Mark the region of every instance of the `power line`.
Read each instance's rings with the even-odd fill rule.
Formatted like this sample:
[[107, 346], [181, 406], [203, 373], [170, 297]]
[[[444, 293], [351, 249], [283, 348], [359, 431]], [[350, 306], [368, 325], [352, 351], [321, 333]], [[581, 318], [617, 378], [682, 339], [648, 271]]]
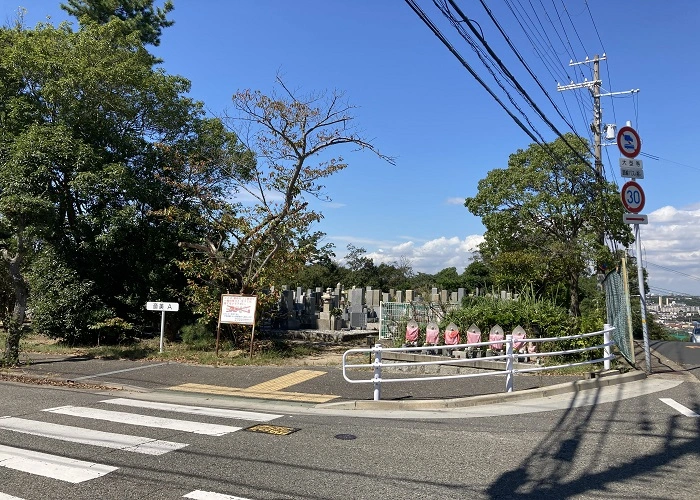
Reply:
[[656, 161], [662, 161], [674, 164], [688, 168], [696, 170], [700, 170], [700, 168], [686, 164], [667, 159], [654, 155], [647, 153], [641, 152], [640, 155]]
[[541, 143], [533, 134], [503, 103], [471, 67], [434, 24], [420, 7], [416, 4], [415, 0], [404, 0], [412, 9], [459, 61], [472, 76], [489, 94], [529, 137], [536, 143], [546, 150], [550, 149], [545, 143]]
[[[563, 80], [568, 81], [575, 80], [569, 74], [566, 66], [561, 66], [557, 60], [559, 56], [558, 52], [554, 49], [549, 37], [544, 34], [541, 35], [539, 27], [544, 26], [544, 22], [540, 19], [538, 14], [530, 1], [530, 5], [537, 22], [533, 21], [529, 14], [524, 8], [520, 2], [518, 1], [522, 13], [517, 12], [517, 10], [509, 0], [505, 0], [505, 2], [516, 21], [532, 45], [536, 53], [551, 75], [557, 83], [563, 79], [555, 77], [550, 69], [547, 52], [551, 52], [555, 58], [551, 59], [556, 62], [551, 66], [557, 69], [562, 70], [560, 74], [564, 75]], [[578, 105], [579, 111], [584, 122], [586, 121], [586, 104], [583, 100], [582, 96], [578, 91], [574, 91], [573, 95]], [[536, 42], [538, 37], [545, 40], [546, 44], [539, 44], [542, 48], [542, 53], [538, 48]], [[586, 128], [587, 134], [590, 142], [592, 142], [591, 131]], [[549, 46], [549, 50], [545, 49], [545, 45]], [[573, 58], [573, 54], [569, 54], [570, 58]], [[565, 103], [566, 101], [562, 95], [562, 99]], [[581, 71], [581, 77], [583, 77], [583, 72]], [[559, 38], [563, 45], [563, 40]]]
[[666, 267], [653, 263], [652, 263], [647, 260], [646, 259], [646, 264], [651, 266], [654, 267], [662, 269], [669, 272], [675, 273], [694, 280], [699, 281], [700, 281], [700, 277], [689, 274], [670, 268]]
[[493, 15], [491, 11], [485, 3], [484, 0], [480, 0], [481, 5], [485, 10], [491, 20], [496, 26], [508, 45], [526, 70], [537, 84], [559, 115], [574, 133], [576, 132], [573, 126], [563, 115], [546, 90], [537, 77], [532, 71], [519, 52], [515, 47], [508, 36], [503, 29], [500, 24]]
[[[456, 4], [453, 0], [447, 0], [457, 13], [468, 26], [472, 32], [478, 39], [501, 70], [513, 83], [519, 92], [540, 117], [581, 161], [592, 169], [598, 175], [600, 175], [589, 161], [582, 157], [580, 153], [569, 143], [563, 135], [546, 116], [495, 53], [480, 33], [476, 29], [471, 21]], [[448, 19], [455, 21], [445, 3], [444, 5], [445, 9], [441, 8], [437, 1], [433, 0], [435, 4]], [[459, 33], [466, 39], [468, 39], [463, 36], [467, 33]], [[473, 44], [469, 39], [467, 41], [473, 46]], [[513, 102], [512, 98], [508, 98]]]
[[693, 297], [697, 296], [697, 294], [682, 292], [675, 290], [666, 289], [661, 287], [653, 286], [649, 286], [650, 291], [652, 290], [656, 290], [661, 291], [666, 293], [658, 294], [659, 295], [664, 295], [664, 294], [668, 295], [673, 294], [671, 295], [689, 296]]

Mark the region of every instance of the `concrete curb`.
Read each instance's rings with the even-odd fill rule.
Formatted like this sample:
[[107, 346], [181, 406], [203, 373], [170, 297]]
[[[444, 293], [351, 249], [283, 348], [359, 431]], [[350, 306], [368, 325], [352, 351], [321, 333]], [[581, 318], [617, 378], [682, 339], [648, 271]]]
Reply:
[[121, 384], [113, 384], [98, 382], [90, 382], [76, 381], [59, 376], [29, 374], [16, 369], [0, 370], [0, 376], [5, 376], [9, 380], [4, 380], [7, 382], [20, 384], [33, 383], [37, 385], [46, 385], [58, 388], [97, 390], [104, 390], [109, 391], [113, 390], [139, 392], [148, 392], [140, 387]]
[[450, 408], [459, 408], [526, 400], [531, 400], [569, 393], [574, 393], [591, 389], [597, 389], [645, 379], [647, 375], [642, 371], [635, 371], [617, 375], [604, 375], [598, 378], [582, 380], [544, 387], [508, 393], [489, 394], [462, 398], [434, 400], [396, 401], [377, 401], [361, 400], [321, 404], [314, 408], [358, 410], [384, 410], [388, 411], [397, 410], [432, 410]]

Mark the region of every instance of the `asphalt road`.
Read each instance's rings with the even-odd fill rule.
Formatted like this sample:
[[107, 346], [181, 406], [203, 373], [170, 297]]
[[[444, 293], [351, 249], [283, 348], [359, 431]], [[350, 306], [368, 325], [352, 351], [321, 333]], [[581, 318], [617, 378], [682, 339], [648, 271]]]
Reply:
[[[83, 358], [38, 360], [13, 373], [61, 386], [0, 382], [0, 500], [166, 499], [195, 498], [202, 500], [473, 498], [477, 499], [610, 498], [696, 499], [700, 461], [700, 382], [697, 378], [696, 351], [677, 343], [654, 343], [652, 352], [653, 374], [643, 380], [556, 395], [471, 407], [442, 408], [427, 406], [423, 410], [345, 409], [336, 402], [371, 399], [370, 386], [347, 384], [337, 367], [253, 367], [213, 368], [172, 363], [88, 360]], [[437, 384], [387, 384], [386, 398], [398, 401], [414, 398], [452, 398], [502, 390], [500, 376], [483, 379], [460, 379]], [[516, 389], [552, 384], [554, 380], [536, 376], [516, 379]], [[324, 403], [303, 400], [321, 394], [335, 397]], [[275, 395], [273, 399], [260, 399], [263, 392]], [[301, 395], [301, 399], [285, 398], [291, 394]], [[195, 383], [195, 392], [183, 389]], [[107, 384], [111, 389], [89, 384]]]
[[[405, 498], [456, 499], [627, 498], [696, 499], [700, 458], [700, 382], [686, 373], [663, 373], [634, 383], [531, 401], [438, 412], [408, 412], [386, 418], [379, 414], [359, 418], [357, 412], [321, 412], [308, 407], [287, 406], [285, 411], [248, 410], [234, 418], [223, 415], [207, 415], [204, 409], [233, 410], [239, 402], [198, 395], [171, 397], [172, 407], [140, 407], [132, 395], [149, 405], [173, 393], [162, 391], [130, 393], [124, 390], [103, 392], [0, 382], [2, 409], [0, 421], [0, 494], [28, 500], [82, 499], [276, 499]], [[182, 446], [154, 456], [129, 449], [105, 448], [117, 436], [147, 437], [150, 447], [162, 441]], [[90, 430], [111, 433], [88, 445], [47, 436], [23, 433], [7, 428], [25, 421], [35, 433], [77, 428], [79, 436], [88, 439]], [[102, 475], [74, 483], [45, 475], [50, 471], [57, 472], [67, 457], [81, 471], [85, 461], [92, 473], [108, 471]], [[261, 413], [271, 418], [264, 424], [296, 430], [284, 435], [226, 429], [256, 425]], [[208, 425], [228, 426], [221, 435], [198, 434], [180, 426], [193, 421], [200, 432]], [[170, 418], [147, 426], [151, 417]], [[103, 419], [115, 411], [120, 421]], [[179, 428], [170, 428], [171, 421], [180, 422]], [[37, 454], [45, 458], [37, 466]], [[123, 405], [125, 399], [138, 406]]]
[[700, 343], [669, 341], [650, 341], [650, 349], [653, 353], [669, 360], [680, 366], [683, 370], [694, 375], [696, 378], [700, 379]]

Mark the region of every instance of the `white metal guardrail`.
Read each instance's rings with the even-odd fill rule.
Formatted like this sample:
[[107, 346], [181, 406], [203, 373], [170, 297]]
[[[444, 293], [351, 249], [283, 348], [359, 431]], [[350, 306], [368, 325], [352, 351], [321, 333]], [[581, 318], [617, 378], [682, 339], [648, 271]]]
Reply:
[[[569, 336], [545, 338], [515, 338], [507, 334], [505, 340], [492, 341], [444, 346], [434, 346], [386, 348], [376, 343], [374, 347], [349, 349], [343, 354], [342, 363], [343, 376], [348, 383], [372, 383], [374, 388], [374, 401], [381, 400], [381, 383], [410, 382], [491, 376], [506, 376], [506, 392], [513, 392], [513, 379], [515, 374], [536, 372], [590, 364], [603, 363], [605, 371], [610, 369], [610, 361], [616, 358], [612, 353], [611, 333], [615, 328], [606, 324], [601, 331]], [[382, 352], [399, 352], [403, 353], [442, 350], [458, 350], [502, 343], [505, 347], [505, 354], [492, 356], [485, 358], [449, 358], [449, 365], [468, 365], [476, 361], [493, 360], [504, 360], [506, 364], [505, 371], [461, 374], [382, 379], [382, 368], [393, 368], [405, 366], [444, 365], [447, 360], [407, 362], [382, 362]], [[518, 353], [514, 348], [515, 344], [554, 342], [586, 338], [594, 336], [603, 336], [603, 343], [590, 347], [558, 351]], [[580, 353], [603, 349], [603, 357], [587, 361], [547, 366], [542, 365], [525, 368], [514, 368], [515, 361], [521, 357], [540, 358]], [[374, 375], [369, 379], [352, 379], [348, 377], [347, 369], [371, 368]], [[359, 364], [348, 364], [347, 355], [363, 353], [374, 355], [374, 362]]]

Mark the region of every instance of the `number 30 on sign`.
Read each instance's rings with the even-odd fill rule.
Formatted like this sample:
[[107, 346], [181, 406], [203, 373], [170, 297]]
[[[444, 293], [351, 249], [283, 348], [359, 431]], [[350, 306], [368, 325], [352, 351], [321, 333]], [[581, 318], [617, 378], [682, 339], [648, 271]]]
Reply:
[[634, 213], [639, 213], [644, 208], [645, 202], [645, 195], [640, 185], [634, 181], [628, 181], [623, 186], [621, 190], [621, 197], [624, 208], [629, 212]]

